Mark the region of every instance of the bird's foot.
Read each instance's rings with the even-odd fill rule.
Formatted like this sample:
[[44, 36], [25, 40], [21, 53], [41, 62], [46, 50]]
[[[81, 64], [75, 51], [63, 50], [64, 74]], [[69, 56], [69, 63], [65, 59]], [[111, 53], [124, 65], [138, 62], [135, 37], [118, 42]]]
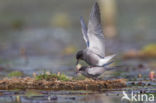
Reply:
[[97, 77], [95, 77], [91, 79], [95, 80], [102, 80], [102, 78]]

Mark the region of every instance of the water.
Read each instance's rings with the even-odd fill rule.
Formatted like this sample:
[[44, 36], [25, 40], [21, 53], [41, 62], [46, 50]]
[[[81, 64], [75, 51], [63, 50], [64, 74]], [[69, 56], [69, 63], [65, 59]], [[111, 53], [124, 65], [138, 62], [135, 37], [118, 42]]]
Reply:
[[[0, 3], [0, 78], [7, 77], [10, 72], [18, 70], [24, 73], [24, 76], [32, 76], [33, 72], [37, 73], [41, 73], [46, 70], [55, 73], [60, 72], [70, 76], [74, 76], [75, 70], [75, 53], [80, 49], [85, 48], [85, 44], [82, 37], [79, 19], [82, 14], [87, 21], [91, 6], [94, 1], [90, 1], [78, 0], [80, 1], [67, 0], [63, 1], [55, 0], [50, 1], [46, 0], [28, 0], [22, 1], [18, 0], [10, 1], [1, 0]], [[155, 19], [156, 17], [155, 11], [156, 7], [156, 2], [153, 0], [117, 0], [116, 2], [117, 10], [115, 20], [116, 18], [116, 23], [115, 27], [117, 30], [117, 35], [114, 39], [110, 39], [106, 38], [106, 54], [117, 53], [122, 54], [122, 53], [131, 49], [141, 49], [145, 45], [151, 43], [155, 43], [156, 39], [155, 33], [156, 31], [155, 27], [156, 27]], [[109, 103], [121, 103], [122, 91], [117, 90], [111, 91], [102, 92], [82, 91], [52, 91], [30, 90], [26, 90], [8, 91], [0, 90], [0, 103], [49, 103], [53, 102], [58, 103], [76, 103], [74, 102], [81, 103], [96, 103], [94, 102], [100, 103], [104, 102]], [[129, 79], [128, 85], [131, 85], [127, 89], [134, 89], [135, 86], [132, 85], [131, 81], [141, 81], [146, 83], [144, 84], [151, 84], [151, 86], [146, 88], [153, 90], [152, 93], [156, 93], [155, 89], [155, 82], [151, 82], [149, 79], [149, 73], [152, 71], [156, 71], [155, 59], [145, 60], [136, 59], [128, 60], [124, 60], [118, 57], [117, 56], [118, 65], [123, 65], [117, 70], [105, 73], [105, 79], [124, 78]], [[147, 91], [143, 84], [138, 90], [139, 91], [141, 89]], [[141, 78], [137, 78], [140, 73], [142, 76]]]
[[[123, 97], [123, 91], [125, 91], [129, 96], [133, 90], [134, 93], [141, 93], [143, 90], [143, 92], [145, 95], [144, 91], [146, 91], [146, 94], [150, 94], [155, 95], [156, 91], [155, 89], [149, 88], [134, 88], [134, 90], [130, 89], [126, 88], [128, 89], [118, 90], [112, 90], [114, 91], [108, 90], [104, 92], [100, 92], [86, 91], [47, 91], [37, 90], [33, 90], [17, 91], [19, 90], [13, 91], [7, 91], [1, 90], [0, 93], [0, 99], [1, 103], [54, 103], [52, 102], [57, 103], [89, 103], [105, 103], [103, 102], [112, 103], [125, 103], [126, 100], [123, 100], [122, 102], [121, 98]], [[155, 101], [152, 102], [148, 101], [146, 102], [149, 103], [154, 103]]]
[[[76, 103], [74, 102], [80, 103], [84, 103], [88, 102], [93, 103], [96, 101], [99, 103], [103, 101], [111, 103], [113, 103], [113, 101], [117, 100], [119, 101], [121, 97], [114, 94], [109, 94], [112, 96], [108, 96], [108, 94], [102, 93], [91, 92], [81, 91], [31, 91], [32, 92], [31, 95], [34, 95], [32, 96], [27, 95], [29, 96], [24, 95], [27, 93], [24, 91], [17, 92], [15, 91], [0, 91], [1, 93], [0, 101], [6, 103], [31, 103], [54, 103], [52, 102], [59, 103]], [[30, 94], [30, 90], [29, 92]], [[35, 94], [32, 94], [33, 93]]]
[[[149, 78], [149, 74], [152, 69], [147, 65], [146, 66], [147, 61], [135, 60], [125, 60], [123, 64], [126, 64], [114, 71], [111, 71], [111, 73], [107, 72], [105, 74], [105, 79], [124, 78], [128, 79], [127, 86], [127, 87], [122, 89], [106, 90], [101, 92], [99, 91], [55, 91], [51, 90], [47, 91], [43, 90], [0, 90], [0, 103], [96, 103], [94, 102], [101, 103], [105, 103], [103, 102], [110, 103], [122, 103], [121, 99], [123, 96], [123, 91], [127, 91], [125, 92], [130, 96], [132, 91], [136, 93], [142, 93], [155, 95], [156, 93], [156, 87], [155, 89], [156, 84], [155, 80], [151, 81]], [[28, 70], [27, 72], [25, 69], [26, 74], [31, 76], [31, 73], [29, 72], [28, 71], [32, 71], [35, 70], [38, 72], [42, 72], [43, 69], [36, 69], [32, 69], [32, 70], [28, 68], [29, 67], [33, 68], [33, 64], [30, 63], [29, 66], [18, 67], [20, 71], [21, 70], [20, 68], [26, 69], [26, 67], [27, 67]], [[69, 75], [73, 75], [75, 71], [71, 71], [75, 69], [71, 68], [71, 70], [67, 67], [66, 69], [64, 68], [57, 70], [64, 72], [64, 73]], [[38, 66], [43, 65], [42, 59], [45, 61], [45, 58], [42, 57], [41, 61], [40, 59], [35, 59], [36, 62]], [[21, 64], [24, 63], [21, 59], [16, 63], [20, 63], [21, 60]], [[147, 103], [155, 103], [155, 101], [151, 102], [148, 101]], [[46, 66], [50, 66], [52, 66], [47, 64], [46, 62]], [[141, 74], [141, 77], [138, 77], [139, 74]], [[48, 71], [48, 67], [47, 68]]]

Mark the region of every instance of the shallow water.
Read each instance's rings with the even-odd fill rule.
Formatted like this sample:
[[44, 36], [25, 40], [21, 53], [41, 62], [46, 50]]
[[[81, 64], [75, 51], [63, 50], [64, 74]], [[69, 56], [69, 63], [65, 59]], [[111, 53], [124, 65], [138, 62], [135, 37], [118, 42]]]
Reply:
[[[80, 25], [79, 21], [79, 17], [83, 15], [86, 21], [87, 20], [93, 0], [88, 2], [83, 0], [76, 1], [70, 0], [63, 1], [55, 0], [47, 1], [43, 2], [43, 0], [27, 0], [20, 2], [19, 0], [9, 1], [1, 0], [0, 3], [1, 7], [0, 12], [0, 57], [0, 78], [7, 77], [9, 72], [16, 71], [20, 71], [24, 73], [24, 76], [32, 76], [32, 72], [39, 73], [43, 73], [44, 70], [49, 71], [55, 73], [59, 72], [64, 73], [69, 76], [75, 76], [75, 53], [80, 49], [84, 48], [85, 44], [82, 38]], [[117, 30], [117, 37], [112, 40], [106, 40], [106, 50], [108, 54], [115, 53], [121, 53], [128, 50], [135, 49], [141, 49], [145, 45], [151, 43], [155, 43], [156, 39], [155, 32], [156, 22], [155, 18], [156, 16], [155, 12], [156, 4], [154, 0], [126, 0], [117, 0], [116, 4], [118, 9], [116, 13], [117, 14], [116, 19], [117, 25], [115, 25]], [[42, 91], [38, 90], [18, 91], [8, 91], [0, 90], [0, 103], [49, 103], [53, 102], [58, 103], [96, 103], [100, 103], [104, 102], [109, 103], [121, 103], [122, 91], [117, 90], [111, 91], [102, 92], [74, 91]], [[156, 93], [156, 83], [149, 80], [149, 74], [152, 70], [156, 72], [156, 60], [128, 60], [116, 59], [120, 62], [116, 65], [123, 65], [116, 70], [109, 72], [105, 74], [105, 79], [125, 78], [129, 80], [127, 84], [129, 86], [126, 91], [133, 89], [136, 91], [145, 91], [151, 93]], [[60, 15], [64, 17], [63, 20], [67, 22], [63, 27], [52, 22], [53, 21], [58, 18], [60, 18]], [[135, 86], [132, 84], [138, 84], [135, 82], [141, 82], [141, 86]], [[22, 27], [16, 27], [16, 23], [20, 25]], [[140, 78], [137, 76], [141, 74]], [[148, 84], [151, 86], [146, 87]]]
[[[119, 96], [111, 96], [111, 98], [112, 99], [110, 99], [110, 97], [103, 93], [90, 92], [80, 91], [19, 91], [21, 92], [15, 91], [0, 91], [1, 93], [0, 101], [6, 103], [11, 103], [15, 102], [20, 103], [49, 103], [53, 102], [58, 103], [76, 103], [74, 102], [80, 103], [84, 103], [88, 102], [93, 103], [96, 101], [99, 103], [104, 100], [107, 98], [107, 100], [105, 101], [107, 101], [111, 102], [113, 98], [119, 98]], [[27, 92], [31, 93], [28, 96]]]
[[[132, 89], [130, 89], [126, 88], [128, 89], [118, 90], [112, 90], [114, 91], [108, 90], [104, 92], [100, 92], [86, 91], [42, 91], [36, 90], [16, 91], [9, 91], [1, 90], [0, 93], [0, 103], [96, 103], [94, 102], [99, 103], [121, 103], [121, 102], [125, 103], [126, 100], [124, 100], [122, 101], [121, 99], [123, 95], [123, 91], [126, 91], [127, 94], [130, 95], [132, 91]], [[140, 91], [146, 91], [146, 93], [150, 93], [154, 95], [155, 95], [156, 91], [156, 89], [145, 89], [141, 88], [139, 89], [134, 89], [134, 93], [140, 93]], [[147, 101], [147, 103], [153, 103], [156, 101], [151, 102]]]

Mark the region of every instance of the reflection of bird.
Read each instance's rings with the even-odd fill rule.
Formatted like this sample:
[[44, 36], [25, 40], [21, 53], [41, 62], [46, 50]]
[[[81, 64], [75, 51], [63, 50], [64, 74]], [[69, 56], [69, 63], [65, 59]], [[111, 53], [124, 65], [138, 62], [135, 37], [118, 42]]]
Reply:
[[77, 72], [80, 73], [85, 76], [91, 78], [96, 79], [102, 75], [105, 71], [114, 69], [116, 68], [111, 67], [113, 68], [107, 67], [92, 67], [82, 66], [84, 67], [77, 68]]
[[104, 37], [101, 24], [100, 15], [99, 7], [97, 3], [95, 3], [92, 9], [90, 16], [88, 26], [88, 30], [85, 23], [84, 22], [83, 18], [81, 16], [80, 23], [81, 21], [82, 31], [83, 37], [86, 43], [87, 47], [86, 49], [80, 50], [76, 55], [77, 63], [77, 65], [80, 59], [86, 61], [89, 65], [96, 66], [105, 66], [105, 64], [107, 64], [115, 55], [107, 56], [105, 58], [105, 52]]

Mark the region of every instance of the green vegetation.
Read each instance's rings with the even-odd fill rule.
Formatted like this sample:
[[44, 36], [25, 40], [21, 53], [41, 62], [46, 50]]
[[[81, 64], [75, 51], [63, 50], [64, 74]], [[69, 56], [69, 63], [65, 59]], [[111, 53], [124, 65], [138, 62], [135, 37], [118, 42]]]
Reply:
[[57, 76], [58, 80], [60, 80], [67, 81], [71, 79], [64, 74], [60, 74], [62, 75]]
[[77, 77], [70, 78], [64, 74], [63, 73], [61, 74], [57, 74], [43, 71], [45, 72], [43, 73], [35, 76], [36, 81], [37, 80], [59, 80], [64, 81], [77, 80], [84, 80], [87, 78], [85, 76], [81, 75], [75, 76]]
[[19, 71], [14, 71], [10, 73], [9, 72], [8, 77], [22, 77], [23, 75], [23, 73]]
[[68, 81], [71, 79], [64, 74], [57, 75], [57, 74], [52, 73], [48, 74], [44, 72], [43, 74], [40, 74], [35, 77], [36, 80], [55, 80]]
[[24, 24], [22, 20], [21, 19], [17, 19], [11, 22], [13, 23], [11, 24], [14, 29], [21, 29]]
[[76, 80], [85, 80], [87, 78], [85, 76], [81, 75], [78, 76], [71, 79]]
[[143, 48], [141, 51], [143, 54], [147, 54], [149, 57], [149, 55], [152, 56], [156, 56], [156, 51], [155, 53], [156, 49], [156, 44], [150, 44], [148, 45], [147, 45], [144, 47]]

